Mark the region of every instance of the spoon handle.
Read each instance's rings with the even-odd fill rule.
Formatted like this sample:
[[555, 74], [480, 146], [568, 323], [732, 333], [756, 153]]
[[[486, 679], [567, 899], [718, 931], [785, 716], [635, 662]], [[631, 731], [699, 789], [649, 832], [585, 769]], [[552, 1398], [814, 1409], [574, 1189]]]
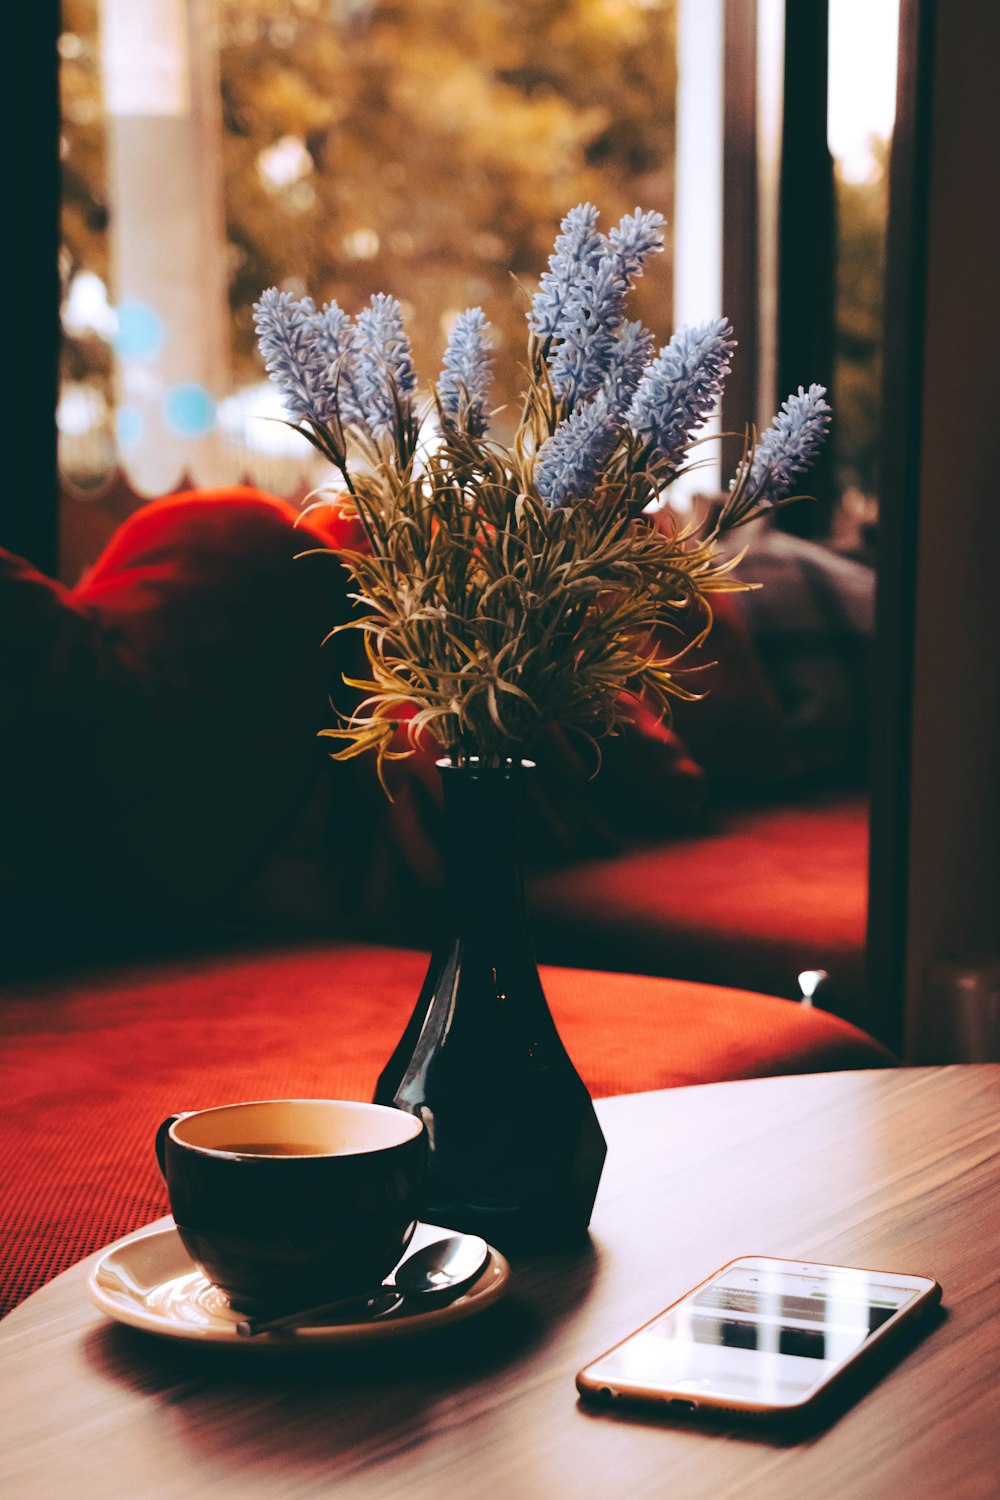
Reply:
[[259, 1334], [310, 1323], [369, 1303], [378, 1298], [390, 1295], [395, 1298], [402, 1296], [393, 1287], [381, 1284], [376, 1288], [359, 1294], [300, 1310], [275, 1318], [267, 1319], [245, 1318], [237, 1323], [236, 1330], [239, 1337], [253, 1337]]

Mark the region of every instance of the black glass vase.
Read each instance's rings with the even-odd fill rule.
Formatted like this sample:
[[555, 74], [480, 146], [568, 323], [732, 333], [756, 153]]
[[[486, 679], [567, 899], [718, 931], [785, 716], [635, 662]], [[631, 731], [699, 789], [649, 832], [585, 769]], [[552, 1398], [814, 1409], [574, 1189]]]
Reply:
[[414, 1012], [378, 1083], [374, 1100], [418, 1115], [426, 1126], [430, 1150], [429, 1201], [423, 1215], [428, 1222], [480, 1235], [506, 1252], [549, 1249], [578, 1243], [586, 1234], [607, 1148], [589, 1095], [561, 1041], [546, 1002], [533, 953], [526, 917], [520, 835], [524, 779], [532, 774], [531, 763], [509, 762], [498, 767], [440, 762], [445, 802], [445, 883], [442, 928]]

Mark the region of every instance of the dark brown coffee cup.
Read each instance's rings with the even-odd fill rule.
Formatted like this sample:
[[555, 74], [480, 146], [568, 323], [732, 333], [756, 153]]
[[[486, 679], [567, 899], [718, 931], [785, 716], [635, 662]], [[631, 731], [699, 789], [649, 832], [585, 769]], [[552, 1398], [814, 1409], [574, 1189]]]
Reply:
[[335, 1100], [268, 1100], [228, 1105], [169, 1117], [158, 1130], [155, 1149], [180, 1237], [196, 1265], [240, 1307], [296, 1308], [351, 1295], [376, 1285], [401, 1257], [415, 1228], [425, 1192], [427, 1151], [424, 1127], [417, 1118], [389, 1107]]

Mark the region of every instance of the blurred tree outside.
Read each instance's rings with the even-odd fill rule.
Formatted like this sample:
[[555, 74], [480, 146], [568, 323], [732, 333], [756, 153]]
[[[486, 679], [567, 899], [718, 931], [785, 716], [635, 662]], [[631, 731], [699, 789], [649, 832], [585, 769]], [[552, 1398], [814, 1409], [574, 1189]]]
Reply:
[[837, 485], [846, 505], [860, 521], [873, 516], [877, 507], [878, 449], [880, 421], [887, 196], [887, 142], [873, 139], [871, 146], [875, 168], [866, 180], [852, 180], [838, 170], [835, 180], [837, 218], [834, 391], [836, 418], [832, 430]]
[[[252, 303], [272, 284], [358, 311], [375, 290], [395, 293], [404, 306], [424, 390], [436, 379], [450, 323], [465, 306], [480, 304], [495, 327], [498, 405], [513, 403], [521, 388], [526, 308], [566, 208], [587, 197], [601, 208], [605, 227], [638, 205], [673, 214], [676, 0], [218, 0], [223, 120], [222, 154], [227, 218], [234, 371], [237, 386], [253, 386], [263, 378], [252, 331]], [[110, 470], [115, 460], [110, 379], [115, 290], [109, 283], [108, 235], [115, 229], [106, 187], [100, 70], [100, 0], [64, 0], [61, 44], [63, 109], [64, 433], [91, 439], [73, 477], [85, 481]], [[633, 306], [663, 342], [671, 333], [671, 258], [668, 246], [640, 287]]]
[[[480, 303], [493, 324], [498, 352], [496, 402], [511, 409], [520, 391], [526, 308], [566, 207], [588, 197], [602, 208], [605, 226], [636, 205], [673, 213], [676, 0], [238, 0], [217, 0], [222, 74], [222, 160], [226, 200], [233, 366], [237, 388], [259, 387], [262, 373], [252, 334], [252, 305], [264, 287], [274, 284], [358, 311], [374, 290], [389, 290], [403, 301], [425, 392], [437, 374], [450, 323], [463, 307]], [[64, 332], [62, 409], [65, 469], [79, 484], [101, 479], [116, 463], [112, 376], [115, 288], [108, 283], [113, 207], [108, 201], [100, 49], [100, 0], [63, 0], [61, 36]], [[855, 518], [871, 518], [876, 507], [886, 192], [886, 144], [872, 143], [877, 169], [863, 182], [837, 171], [837, 269], [834, 456], [839, 488]], [[638, 286], [634, 307], [663, 342], [671, 331], [671, 246]], [[286, 467], [290, 485], [303, 463], [298, 458]]]
[[879, 441], [879, 389], [882, 378], [882, 329], [885, 294], [886, 219], [888, 212], [886, 161], [888, 141], [876, 141], [872, 148], [880, 167], [867, 181], [851, 181], [837, 173], [837, 342], [835, 346], [838, 431], [837, 440], [838, 479], [843, 489], [852, 484], [871, 494], [876, 488], [877, 445]]
[[101, 318], [100, 303], [106, 299], [109, 269], [108, 209], [104, 111], [100, 67], [97, 0], [61, 0], [62, 33], [59, 42], [63, 129], [61, 136], [61, 225], [60, 277], [63, 296], [62, 322], [60, 427], [74, 439], [81, 479], [106, 472], [113, 464], [111, 389], [112, 359], [110, 317]]
[[[672, 213], [675, 65], [673, 0], [401, 0], [329, 4], [322, 0], [221, 0], [225, 170], [232, 259], [232, 303], [237, 367], [249, 380], [257, 369], [250, 310], [261, 289], [274, 284], [337, 300], [354, 312], [377, 290], [389, 290], [405, 304], [418, 369], [425, 384], [435, 379], [451, 321], [465, 306], [481, 304], [496, 328], [498, 401], [511, 402], [521, 389], [526, 299], [544, 266], [559, 221], [571, 204], [588, 198], [600, 206], [607, 225], [638, 204]], [[663, 256], [635, 301], [661, 338], [670, 334], [670, 264]]]

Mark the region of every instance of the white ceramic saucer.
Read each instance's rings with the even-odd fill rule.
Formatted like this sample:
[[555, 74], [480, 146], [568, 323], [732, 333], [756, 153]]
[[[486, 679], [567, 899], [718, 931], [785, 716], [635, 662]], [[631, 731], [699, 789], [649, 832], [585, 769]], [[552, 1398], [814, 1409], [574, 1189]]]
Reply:
[[[465, 1292], [446, 1305], [407, 1312], [404, 1305], [399, 1312], [368, 1322], [278, 1330], [252, 1338], [239, 1338], [235, 1328], [242, 1315], [230, 1307], [227, 1295], [207, 1280], [190, 1259], [173, 1224], [164, 1227], [140, 1230], [109, 1247], [95, 1264], [86, 1282], [89, 1298], [100, 1310], [121, 1323], [170, 1338], [203, 1343], [225, 1344], [250, 1352], [286, 1352], [398, 1340], [455, 1323], [483, 1311], [502, 1295], [510, 1278], [510, 1267], [503, 1255], [492, 1247], [483, 1273]], [[408, 1254], [449, 1233], [432, 1225], [419, 1224], [408, 1248]]]

